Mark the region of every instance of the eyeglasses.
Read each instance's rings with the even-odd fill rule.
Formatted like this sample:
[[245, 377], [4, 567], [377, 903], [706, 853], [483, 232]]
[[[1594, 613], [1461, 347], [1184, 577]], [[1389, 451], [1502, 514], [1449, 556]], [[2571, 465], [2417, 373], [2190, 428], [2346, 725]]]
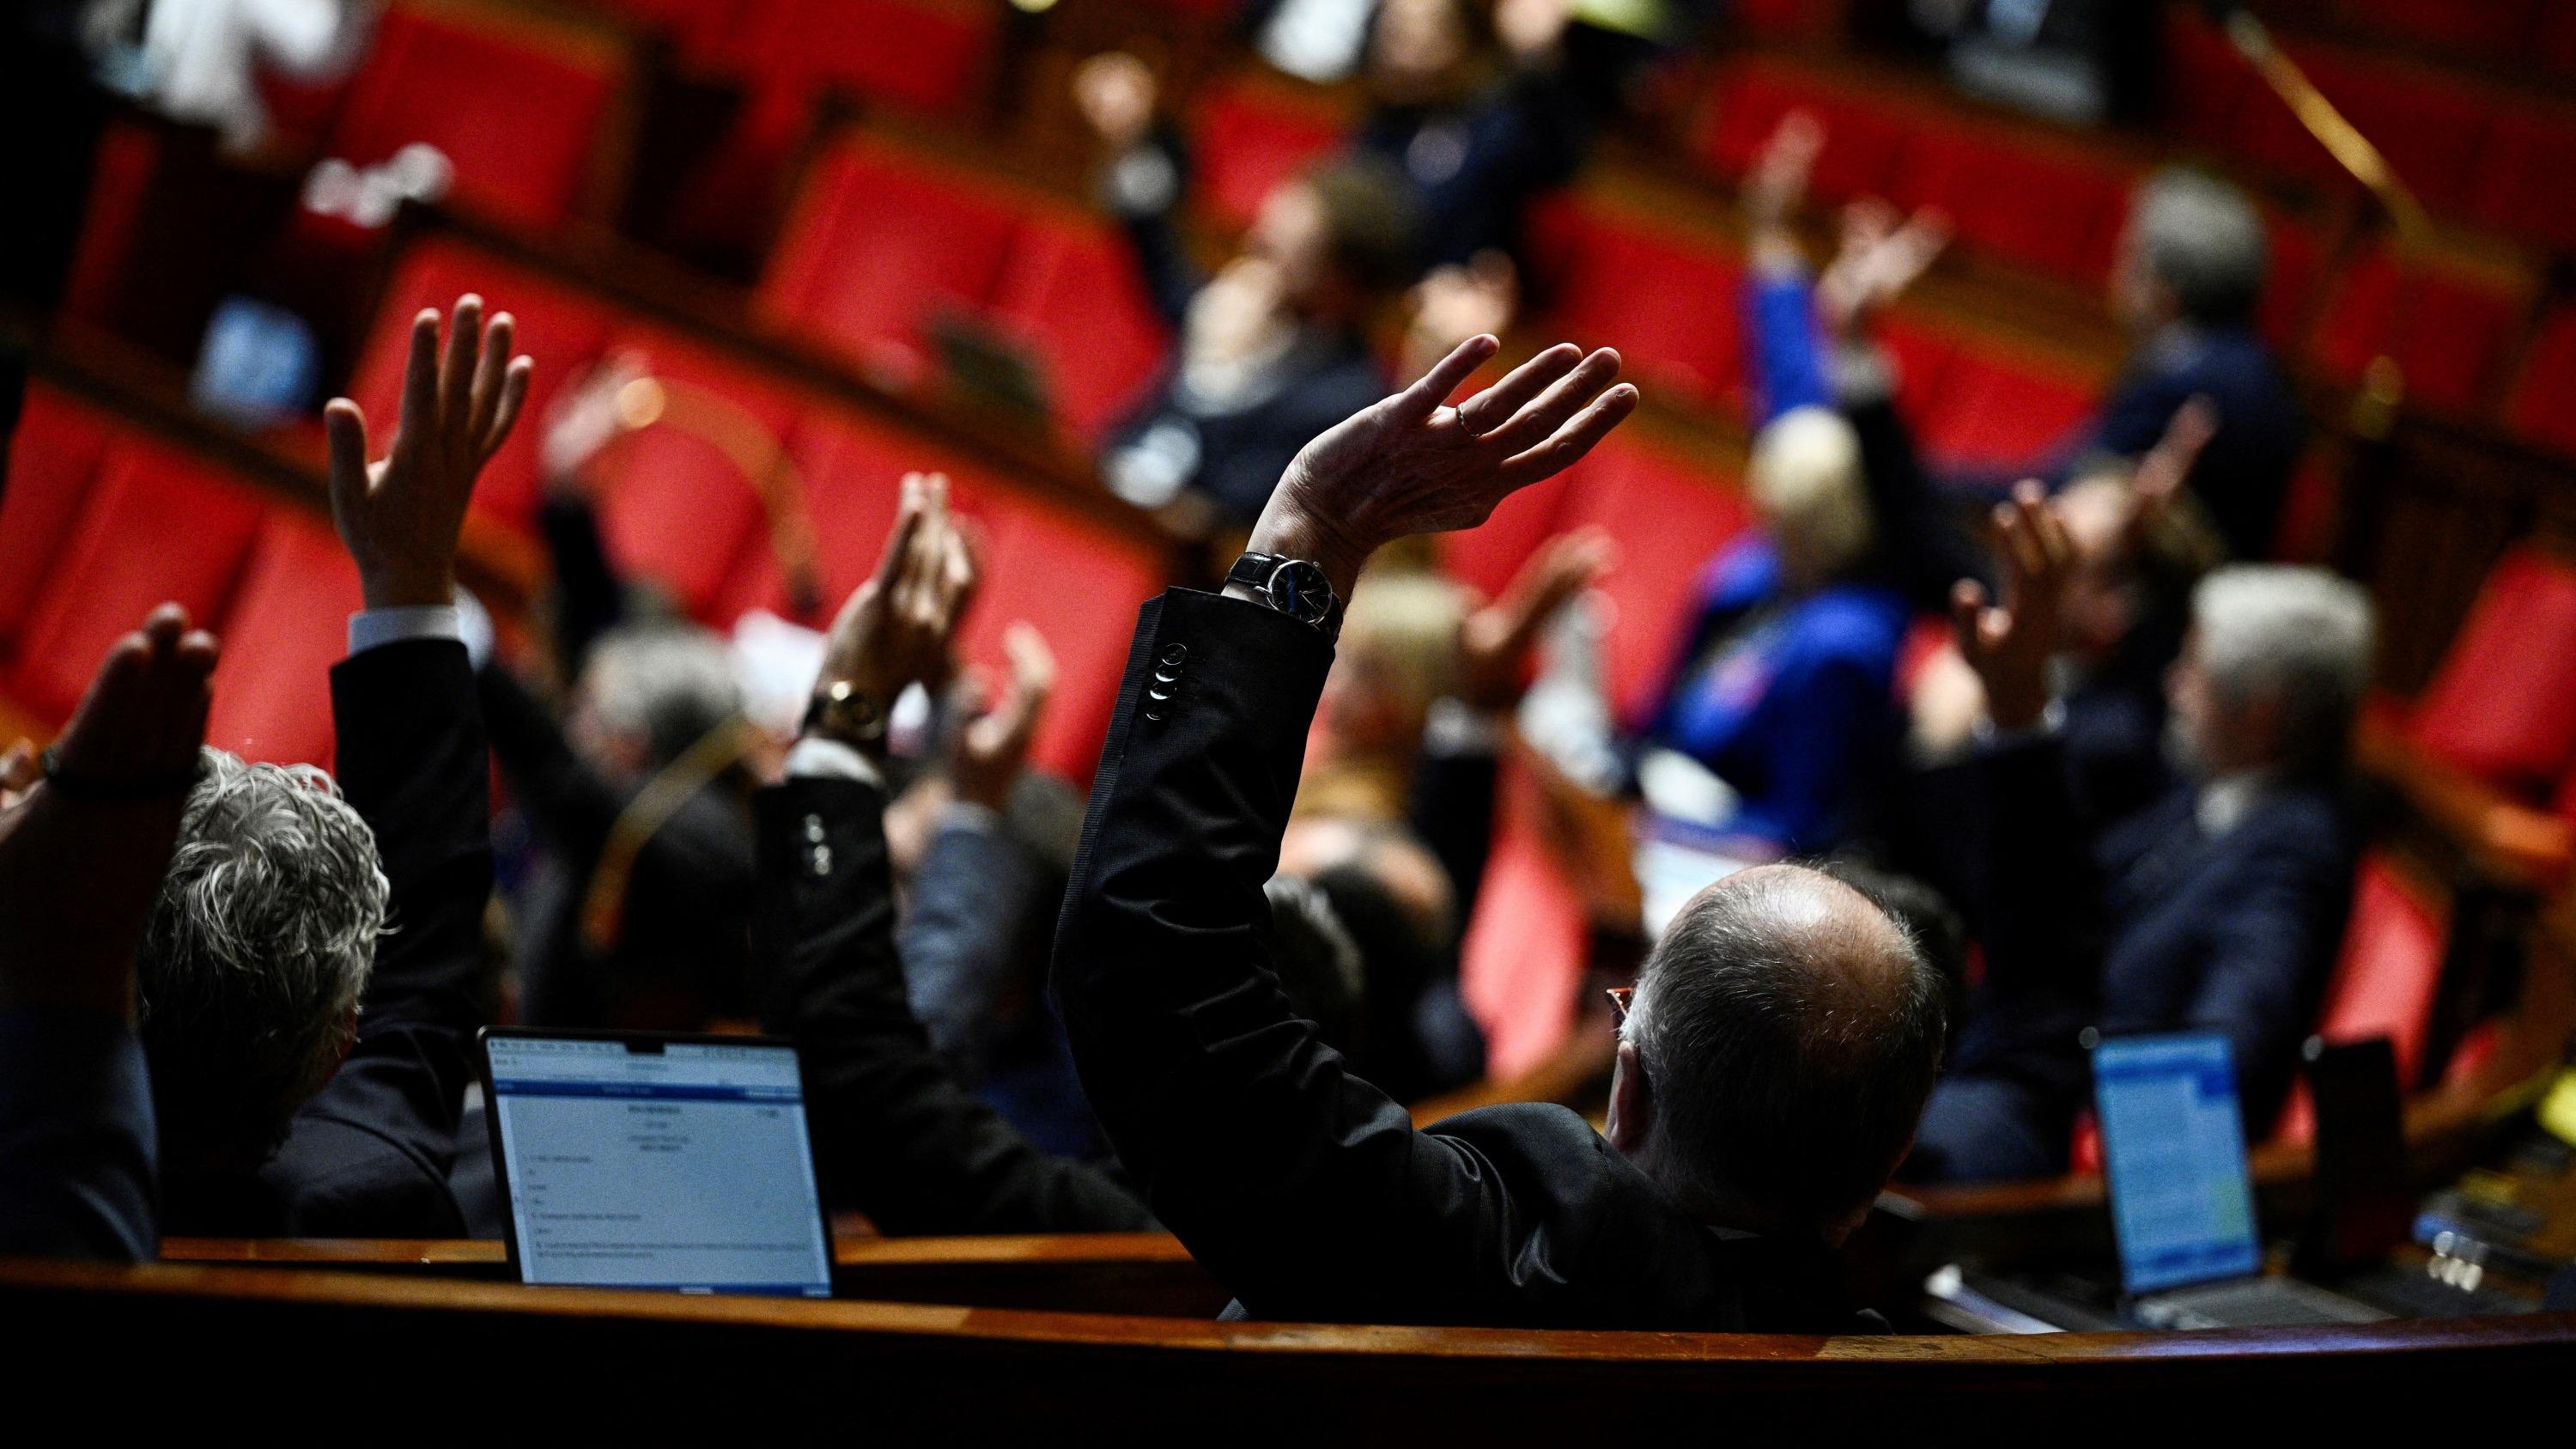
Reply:
[[1612, 1007], [1614, 1019], [1614, 1030], [1622, 1028], [1630, 1013], [1636, 988], [1631, 986], [1605, 988], [1605, 993]]

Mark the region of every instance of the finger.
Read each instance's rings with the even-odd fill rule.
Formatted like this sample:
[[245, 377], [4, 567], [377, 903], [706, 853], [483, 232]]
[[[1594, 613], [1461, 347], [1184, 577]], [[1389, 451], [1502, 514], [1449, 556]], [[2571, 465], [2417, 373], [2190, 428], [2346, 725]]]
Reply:
[[509, 312], [495, 313], [483, 332], [467, 398], [466, 417], [470, 437], [479, 440], [487, 436], [496, 416], [501, 393], [510, 364], [516, 321]]
[[1410, 386], [1379, 404], [1386, 420], [1400, 424], [1418, 422], [1427, 419], [1499, 349], [1499, 341], [1491, 335], [1480, 333], [1459, 343], [1450, 353]]
[[37, 750], [30, 740], [21, 739], [0, 754], [0, 792], [21, 793], [32, 788], [41, 778], [41, 770], [37, 762]]
[[1584, 456], [1635, 410], [1641, 396], [1634, 385], [1622, 383], [1603, 393], [1569, 424], [1545, 441], [1505, 462], [1502, 471], [1506, 482], [1516, 490], [1567, 469]]
[[462, 425], [469, 418], [475, 367], [483, 339], [483, 305], [479, 295], [468, 293], [458, 298], [452, 313], [438, 391], [439, 425], [444, 428]]
[[1041, 702], [1053, 692], [1057, 679], [1057, 663], [1051, 647], [1038, 629], [1025, 621], [1014, 621], [1005, 632], [1003, 644], [1012, 667], [1012, 683], [1015, 692]]
[[1961, 654], [1973, 667], [1984, 655], [1983, 641], [1980, 626], [1989, 604], [1989, 596], [1983, 584], [1975, 579], [1960, 579], [1951, 588], [1949, 603], [1955, 641]]
[[1457, 412], [1460, 425], [1471, 435], [1480, 436], [1502, 426], [1550, 385], [1557, 382], [1583, 362], [1583, 351], [1573, 343], [1559, 343], [1544, 350], [1494, 384], [1462, 402]]
[[1509, 420], [1486, 435], [1484, 441], [1491, 448], [1506, 455], [1519, 453], [1547, 439], [1616, 379], [1622, 361], [1615, 349], [1603, 348], [1593, 352]]
[[439, 314], [436, 309], [423, 309], [415, 318], [406, 368], [399, 423], [399, 439], [415, 444], [428, 437], [436, 425], [439, 394], [438, 360]]
[[154, 609], [144, 622], [142, 632], [156, 657], [169, 655], [188, 629], [188, 614], [184, 607], [174, 602], [165, 602]]
[[355, 402], [345, 397], [332, 400], [323, 411], [328, 457], [328, 486], [332, 508], [344, 531], [363, 507], [369, 491], [364, 414]]
[[906, 473], [900, 482], [898, 510], [873, 577], [882, 591], [891, 591], [901, 565], [911, 552], [914, 538], [922, 525], [922, 474]]
[[491, 424], [480, 436], [483, 456], [487, 459], [502, 446], [519, 418], [532, 381], [533, 359], [523, 355], [512, 359], [503, 378], [499, 398]]

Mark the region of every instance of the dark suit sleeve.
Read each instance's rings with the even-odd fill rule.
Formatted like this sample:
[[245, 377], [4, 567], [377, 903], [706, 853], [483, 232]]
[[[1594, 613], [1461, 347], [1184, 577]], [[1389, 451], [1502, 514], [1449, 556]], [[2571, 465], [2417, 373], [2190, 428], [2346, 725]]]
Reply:
[[[467, 650], [452, 639], [416, 639], [376, 646], [344, 660], [332, 672], [339, 781], [347, 798], [373, 830], [390, 891], [389, 923], [363, 996], [356, 1045], [333, 1079], [305, 1106], [272, 1171], [313, 1188], [314, 1210], [332, 1214], [328, 1230], [379, 1236], [432, 1235], [461, 1231], [462, 1216], [445, 1188], [470, 1069], [471, 1035], [484, 1021], [477, 988], [483, 956], [482, 921], [493, 883], [488, 752]], [[391, 1153], [409, 1161], [410, 1171], [359, 1171], [357, 1159]], [[309, 1217], [298, 1230], [325, 1230]]]
[[893, 890], [882, 827], [883, 795], [854, 780], [793, 778], [755, 797], [759, 884], [752, 937], [764, 1029], [795, 1039], [803, 1055], [827, 1195], [836, 1207], [859, 1210], [887, 1233], [987, 1233], [1140, 1230], [1153, 1225], [1135, 1196], [1087, 1164], [1043, 1154], [955, 1080], [909, 1009], [895, 934]]
[[574, 751], [557, 717], [518, 677], [496, 662], [483, 668], [478, 679], [482, 707], [488, 723], [492, 751], [517, 802], [547, 844], [568, 859], [595, 861], [627, 800], [617, 787]]
[[2090, 839], [2072, 798], [2062, 742], [2052, 733], [1990, 746], [1979, 761], [1988, 818], [1984, 909], [1987, 993], [2001, 995], [2043, 992], [2089, 1005], [2097, 990], [2099, 961], [2105, 944], [2100, 881], [2093, 866]]
[[1332, 648], [1317, 631], [1253, 604], [1176, 589], [1144, 607], [1060, 923], [1053, 975], [1059, 1005], [1093, 1109], [1155, 1213], [1251, 1312], [1268, 1317], [1476, 1322], [1574, 1276], [1589, 1232], [1580, 1222], [1552, 1238], [1532, 1235], [1539, 1212], [1515, 1201], [1511, 1172], [1460, 1134], [1417, 1133], [1395, 1102], [1349, 1069], [1291, 1009], [1272, 970], [1266, 895]]
[[2344, 921], [2344, 893], [2329, 883], [2349, 878], [2349, 863], [2331, 856], [2332, 845], [2317, 841], [2315, 852], [2284, 848], [2249, 853], [2241, 864], [2243, 873], [2225, 911], [2203, 925], [2210, 953], [2198, 987], [2187, 1007], [2187, 1025], [2228, 1037], [2251, 1127], [2258, 1133], [2269, 1129], [2268, 1113], [2282, 1101], [2297, 1070], [2298, 1049], [2313, 1022], [2322, 963], [2330, 961]]
[[1461, 930], [1472, 917], [1489, 859], [1495, 825], [1499, 765], [1497, 754], [1491, 748], [1439, 748], [1423, 750], [1417, 762], [1408, 811], [1412, 829], [1443, 867], [1452, 885], [1456, 922]]
[[911, 882], [910, 902], [899, 930], [901, 957], [911, 1005], [940, 1055], [967, 1080], [979, 1079], [988, 1062], [997, 1003], [1008, 986], [1023, 921], [1037, 889], [1037, 864], [993, 822], [943, 821]]
[[19, 1009], [0, 1013], [0, 1254], [144, 1261], [158, 1255], [155, 1178], [157, 1141], [145, 1058], [133, 1029], [112, 1017], [87, 1011]]
[[596, 510], [588, 498], [569, 488], [549, 487], [538, 511], [539, 530], [552, 564], [555, 610], [554, 641], [560, 678], [578, 680], [593, 643], [623, 620], [625, 589], [622, 577], [609, 557], [599, 530]]

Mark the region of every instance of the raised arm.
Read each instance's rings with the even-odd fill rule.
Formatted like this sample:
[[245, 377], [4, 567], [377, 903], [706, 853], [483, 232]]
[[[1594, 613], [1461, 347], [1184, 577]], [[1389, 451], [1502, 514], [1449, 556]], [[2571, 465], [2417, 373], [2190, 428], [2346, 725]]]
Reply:
[[1087, 1165], [1041, 1153], [958, 1083], [911, 1012], [896, 943], [894, 892], [882, 827], [884, 714], [909, 683], [937, 683], [946, 666], [948, 640], [974, 578], [961, 537], [946, 516], [943, 481], [911, 478], [879, 573], [860, 588], [834, 624], [814, 711], [788, 763], [788, 779], [755, 797], [759, 882], [751, 941], [764, 1028], [797, 1040], [813, 1090], [816, 1137], [828, 1197], [893, 1233], [1057, 1232], [1144, 1229], [1151, 1219], [1133, 1196]]
[[[1584, 1244], [1533, 1249], [1505, 1206], [1501, 1179], [1538, 1177], [1468, 1131], [1419, 1135], [1387, 1095], [1355, 1076], [1291, 1009], [1271, 969], [1265, 881], [1273, 874], [1311, 720], [1333, 652], [1324, 632], [1250, 600], [1174, 590], [1144, 607], [1056, 940], [1055, 991], [1094, 1110], [1157, 1214], [1255, 1314], [1343, 1318], [1468, 1311], [1562, 1270]], [[1407, 534], [1473, 526], [1514, 490], [1573, 463], [1634, 408], [1635, 389], [1611, 386], [1617, 355], [1554, 347], [1454, 409], [1443, 400], [1496, 350], [1491, 337], [1475, 337], [1419, 381], [1313, 441], [1288, 471], [1253, 535], [1252, 549], [1316, 562], [1342, 597], [1375, 547]]]
[[135, 961], [151, 906], [170, 861], [205, 725], [216, 646], [176, 605], [165, 605], [113, 647], [46, 765], [23, 743], [0, 762], [0, 1253], [143, 1260], [155, 1256], [157, 1137], [146, 1064], [135, 1030]]

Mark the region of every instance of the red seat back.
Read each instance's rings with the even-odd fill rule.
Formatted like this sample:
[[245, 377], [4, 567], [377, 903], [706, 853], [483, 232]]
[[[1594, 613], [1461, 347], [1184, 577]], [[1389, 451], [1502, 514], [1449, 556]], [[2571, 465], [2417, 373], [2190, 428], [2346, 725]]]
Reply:
[[1577, 997], [1588, 955], [1585, 909], [1578, 893], [1550, 857], [1538, 823], [1540, 807], [1530, 782], [1516, 769], [1503, 778], [1496, 835], [1481, 890], [1461, 943], [1460, 988], [1465, 1004], [1486, 1035], [1488, 1077], [1506, 1079], [1534, 1068], [1559, 1047], [1577, 1016]]
[[2446, 929], [2435, 909], [2403, 880], [2388, 857], [2375, 854], [2365, 858], [2357, 876], [2353, 909], [2320, 1015], [2318, 1033], [2332, 1043], [2386, 1035], [2394, 1044], [2401, 1082], [2414, 1084], [2421, 1069], [2443, 962]]
[[[620, 440], [593, 467], [602, 537], [611, 558], [633, 576], [661, 587], [684, 610], [707, 619], [746, 549], [767, 548], [768, 518], [757, 481], [744, 473], [783, 443], [797, 415], [796, 404], [722, 358], [658, 329], [638, 328], [620, 334], [609, 346], [610, 353], [634, 352], [667, 388], [664, 420]], [[721, 436], [736, 439], [731, 451], [715, 440]]]
[[333, 153], [361, 166], [383, 160], [407, 144], [425, 142], [444, 152], [455, 168], [453, 197], [468, 206], [522, 223], [552, 223], [574, 215], [633, 60], [624, 43], [607, 32], [537, 20], [505, 8], [440, 0], [393, 6], [380, 19], [368, 59], [350, 83], [330, 143]]
[[107, 648], [165, 601], [180, 603], [200, 622], [221, 621], [266, 510], [244, 484], [190, 456], [142, 441], [119, 439], [101, 468], [97, 484], [25, 624], [6, 690], [19, 705], [56, 724], [64, 720], [79, 701]]
[[2480, 272], [2428, 263], [2404, 265], [2385, 247], [2363, 256], [2346, 269], [2322, 311], [2310, 353], [2322, 371], [2344, 384], [2358, 381], [2367, 365], [2384, 350], [2399, 363], [2405, 374], [2409, 399], [2456, 412], [2483, 412], [2488, 406], [2511, 340], [2528, 298], [2527, 284]]
[[2526, 439], [2576, 456], [2576, 305], [2560, 305], [2545, 316], [2524, 357], [2519, 375], [2507, 396], [2505, 421]]
[[2529, 547], [2507, 552], [2494, 566], [2440, 667], [2415, 708], [2410, 727], [2417, 744], [2452, 763], [2500, 783], [2537, 787], [2557, 779], [2576, 756], [2576, 567]]
[[768, 314], [841, 349], [866, 368], [897, 383], [910, 382], [926, 368], [929, 358], [928, 327], [943, 309], [978, 313], [990, 304], [1014, 239], [1023, 202], [981, 181], [873, 138], [853, 135], [831, 148], [809, 172], [790, 223], [762, 285], [759, 301]]
[[216, 675], [206, 742], [253, 760], [331, 766], [334, 755], [334, 729], [329, 680], [331, 667], [345, 656], [348, 618], [363, 606], [356, 571], [326, 520], [290, 507], [271, 508], [251, 550], [239, 588], [221, 624], [223, 652]]
[[1620, 349], [1627, 371], [1647, 387], [1675, 390], [1709, 406], [1735, 406], [1743, 383], [1743, 274], [1739, 259], [1706, 237], [1685, 235], [1589, 199], [1577, 198], [1544, 208], [1532, 221], [1532, 260], [1555, 288], [1547, 322], [1552, 335]]
[[827, 88], [923, 112], [953, 112], [973, 101], [1000, 37], [1001, 16], [998, 8], [965, 0], [762, 0], [743, 9], [739, 20], [744, 70], [758, 87], [802, 107]]
[[995, 289], [993, 319], [1026, 346], [1041, 365], [1049, 402], [1072, 429], [1086, 439], [1097, 441], [1135, 404], [1172, 345], [1169, 331], [1153, 307], [1129, 248], [1110, 224], [1091, 216], [1042, 207], [1024, 217]]
[[45, 592], [109, 450], [112, 423], [105, 416], [62, 393], [41, 384], [29, 388], [17, 431], [12, 440], [0, 500], [0, 657], [4, 655]]
[[1826, 138], [1811, 179], [1811, 189], [1817, 197], [1831, 202], [1887, 192], [1909, 129], [1903, 114], [1810, 73], [1793, 62], [1753, 56], [1721, 70], [1692, 146], [1701, 163], [1731, 181], [1749, 170], [1783, 117], [1799, 109], [1815, 115], [1825, 128]]
[[1239, 229], [1248, 226], [1273, 188], [1339, 149], [1345, 129], [1340, 119], [1318, 105], [1305, 103], [1269, 84], [1220, 84], [1202, 88], [1189, 114], [1189, 129], [1196, 180], [1195, 203], [1223, 226]]

